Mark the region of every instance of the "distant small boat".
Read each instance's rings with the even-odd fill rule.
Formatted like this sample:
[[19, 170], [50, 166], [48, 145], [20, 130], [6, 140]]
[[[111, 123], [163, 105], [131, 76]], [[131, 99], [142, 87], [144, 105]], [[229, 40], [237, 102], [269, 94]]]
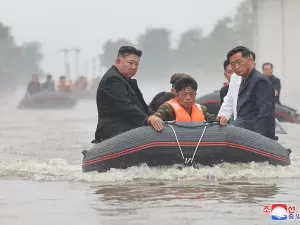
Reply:
[[75, 107], [77, 102], [70, 94], [66, 93], [60, 92], [42, 91], [25, 98], [19, 103], [18, 108], [23, 109], [60, 109], [73, 108]]

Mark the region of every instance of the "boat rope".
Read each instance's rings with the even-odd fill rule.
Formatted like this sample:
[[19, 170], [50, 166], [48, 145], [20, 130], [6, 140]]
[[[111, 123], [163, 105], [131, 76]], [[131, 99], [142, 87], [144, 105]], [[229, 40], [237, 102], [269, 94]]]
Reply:
[[201, 142], [203, 137], [206, 130], [207, 124], [204, 125], [204, 127], [201, 137], [199, 139], [193, 155], [191, 159], [190, 160], [186, 160], [183, 153], [182, 149], [175, 130], [172, 125], [168, 124], [167, 124], [172, 130], [173, 132], [178, 145], [180, 152], [185, 164], [191, 163], [192, 165], [193, 163], [193, 161], [199, 146]]

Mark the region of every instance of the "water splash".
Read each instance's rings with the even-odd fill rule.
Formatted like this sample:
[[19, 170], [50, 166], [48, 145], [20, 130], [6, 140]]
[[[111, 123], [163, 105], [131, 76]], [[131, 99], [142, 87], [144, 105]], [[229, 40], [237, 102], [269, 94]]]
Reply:
[[299, 161], [287, 167], [277, 166], [273, 166], [266, 163], [231, 164], [227, 163], [220, 164], [213, 167], [200, 167], [196, 169], [191, 167], [185, 167], [178, 170], [178, 166], [150, 168], [146, 165], [137, 166], [122, 170], [118, 169], [112, 169], [105, 173], [99, 173], [95, 172], [87, 173], [83, 173], [79, 164], [68, 164], [66, 160], [62, 159], [50, 159], [45, 161], [41, 161], [32, 159], [22, 161], [2, 163], [0, 165], [0, 176], [5, 177], [17, 176], [26, 179], [31, 179], [37, 181], [78, 181], [96, 183], [101, 182], [110, 183], [120, 181], [147, 180], [197, 180], [201, 179], [206, 180], [248, 179], [281, 178], [300, 178], [300, 165]]

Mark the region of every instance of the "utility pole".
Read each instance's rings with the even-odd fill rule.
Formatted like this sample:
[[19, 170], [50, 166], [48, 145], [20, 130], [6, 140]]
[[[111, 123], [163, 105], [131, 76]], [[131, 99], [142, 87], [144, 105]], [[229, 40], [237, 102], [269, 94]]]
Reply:
[[99, 73], [101, 77], [103, 75], [102, 72], [101, 57], [102, 59], [101, 54], [98, 54], [99, 68]]
[[84, 76], [88, 77], [88, 71], [89, 73], [88, 66], [88, 60], [85, 60], [84, 63]]
[[78, 48], [73, 48], [71, 49], [70, 50], [70, 51], [74, 51], [75, 53], [75, 72], [74, 70], [75, 77], [79, 76], [79, 72], [80, 74], [79, 69], [80, 69], [79, 66], [79, 59], [80, 49]]
[[69, 68], [68, 56], [69, 50], [68, 48], [63, 48], [58, 51], [65, 53], [64, 54], [64, 73], [67, 78], [70, 79]]
[[97, 60], [98, 59], [94, 58], [92, 60], [92, 65], [93, 75], [91, 76], [96, 77], [96, 72], [97, 64]]

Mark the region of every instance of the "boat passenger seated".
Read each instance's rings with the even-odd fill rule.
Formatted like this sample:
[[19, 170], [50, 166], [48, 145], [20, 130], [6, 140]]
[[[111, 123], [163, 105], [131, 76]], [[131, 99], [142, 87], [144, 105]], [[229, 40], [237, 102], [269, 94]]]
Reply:
[[174, 86], [176, 82], [180, 79], [185, 78], [193, 78], [189, 75], [184, 73], [175, 73], [177, 74], [173, 74], [170, 79], [170, 82], [172, 86], [171, 88], [171, 92], [166, 92], [164, 91], [157, 94], [150, 103], [149, 105], [152, 110], [155, 111], [159, 108], [158, 107], [169, 100], [174, 98], [175, 96], [175, 91]]
[[97, 89], [101, 79], [100, 77], [96, 77], [95, 79], [94, 77], [91, 81], [91, 84], [89, 90], [92, 91], [97, 91]]
[[32, 80], [28, 83], [27, 88], [25, 95], [25, 98], [34, 94], [41, 91], [41, 85], [39, 81], [39, 76], [37, 74], [33, 74], [32, 76]]
[[59, 83], [57, 89], [58, 87], [58, 91], [66, 93], [71, 93], [71, 83], [67, 81], [65, 76], [60, 76], [60, 78]]
[[55, 91], [55, 84], [53, 80], [52, 81], [52, 76], [53, 75], [49, 74], [48, 73], [46, 81], [43, 83], [42, 88], [43, 91]]
[[160, 118], [164, 121], [189, 122], [209, 122], [218, 121], [218, 119], [215, 115], [208, 113], [206, 107], [195, 103], [196, 94], [198, 86], [196, 81], [192, 78], [184, 78], [179, 80], [175, 83], [174, 88], [175, 98], [168, 101], [162, 104], [158, 109], [154, 115]]
[[88, 86], [88, 84], [87, 79], [83, 76], [79, 76], [77, 80], [75, 81], [74, 86], [76, 89], [81, 90], [86, 90]]

